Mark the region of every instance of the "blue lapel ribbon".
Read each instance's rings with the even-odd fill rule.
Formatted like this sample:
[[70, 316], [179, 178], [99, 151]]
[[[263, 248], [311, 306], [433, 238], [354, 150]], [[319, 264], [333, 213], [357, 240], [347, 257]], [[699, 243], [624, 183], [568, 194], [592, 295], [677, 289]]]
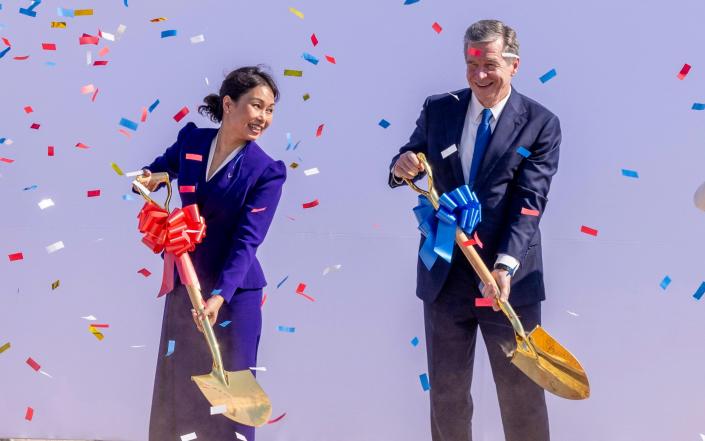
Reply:
[[471, 191], [468, 185], [463, 185], [448, 193], [444, 193], [439, 199], [439, 209], [435, 211], [429, 200], [424, 196], [419, 196], [419, 203], [413, 210], [419, 224], [419, 229], [426, 239], [419, 252], [419, 256], [429, 271], [439, 256], [450, 263], [452, 258], [453, 248], [455, 241], [456, 227], [460, 227], [466, 234], [470, 235], [481, 220], [481, 208], [480, 203], [475, 193]]

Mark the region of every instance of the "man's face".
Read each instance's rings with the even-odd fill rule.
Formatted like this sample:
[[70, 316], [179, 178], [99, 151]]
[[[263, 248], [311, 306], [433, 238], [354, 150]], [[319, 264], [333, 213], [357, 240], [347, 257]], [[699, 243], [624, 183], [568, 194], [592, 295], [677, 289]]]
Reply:
[[511, 81], [519, 66], [519, 58], [502, 58], [503, 44], [502, 39], [498, 37], [495, 41], [480, 43], [471, 43], [465, 55], [467, 67], [467, 78], [470, 88], [482, 105], [487, 108], [492, 107], [507, 96], [511, 88]]

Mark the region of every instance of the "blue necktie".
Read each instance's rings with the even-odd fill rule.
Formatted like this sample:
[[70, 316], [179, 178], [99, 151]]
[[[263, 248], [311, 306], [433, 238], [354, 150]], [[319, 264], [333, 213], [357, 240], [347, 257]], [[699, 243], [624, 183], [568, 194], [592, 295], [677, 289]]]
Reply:
[[469, 175], [468, 184], [472, 190], [473, 189], [476, 177], [483, 159], [485, 151], [489, 143], [491, 136], [491, 131], [490, 122], [492, 115], [492, 113], [490, 109], [485, 108], [482, 113], [482, 120], [477, 130], [473, 156]]

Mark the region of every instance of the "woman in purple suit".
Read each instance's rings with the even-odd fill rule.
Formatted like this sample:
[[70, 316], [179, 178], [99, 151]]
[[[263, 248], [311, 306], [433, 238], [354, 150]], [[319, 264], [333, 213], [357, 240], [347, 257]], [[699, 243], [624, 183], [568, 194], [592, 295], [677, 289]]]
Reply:
[[[176, 142], [145, 168], [141, 181], [149, 190], [157, 190], [158, 184], [150, 179], [151, 173], [168, 172], [172, 179], [177, 179], [183, 207], [195, 203], [206, 222], [206, 236], [191, 255], [206, 300], [205, 313], [215, 327], [225, 369], [229, 371], [245, 370], [255, 366], [261, 331], [261, 314], [262, 288], [267, 284], [256, 256], [256, 249], [263, 241], [274, 216], [286, 176], [284, 162], [272, 160], [255, 142], [270, 124], [279, 92], [271, 76], [258, 67], [242, 67], [227, 75], [218, 94], [208, 94], [198, 112], [221, 124], [219, 129], [200, 129], [190, 122], [180, 131]], [[210, 416], [210, 406], [190, 376], [210, 372], [212, 359], [203, 337], [194, 323], [196, 317], [184, 285], [174, 284], [179, 287], [166, 296], [149, 429], [149, 441], [178, 441], [181, 435], [195, 432], [199, 440], [210, 441], [234, 440], [236, 432], [254, 441], [254, 428], [235, 423], [221, 415]], [[170, 339], [176, 343], [172, 355], [166, 356]]]

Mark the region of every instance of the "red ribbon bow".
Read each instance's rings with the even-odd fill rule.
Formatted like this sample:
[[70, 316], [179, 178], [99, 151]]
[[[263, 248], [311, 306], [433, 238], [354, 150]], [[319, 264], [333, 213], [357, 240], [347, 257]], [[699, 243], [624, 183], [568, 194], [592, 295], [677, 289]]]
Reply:
[[181, 281], [185, 285], [194, 285], [200, 288], [196, 273], [188, 253], [194, 250], [196, 245], [203, 241], [206, 227], [204, 219], [200, 216], [197, 204], [192, 204], [183, 208], [177, 208], [170, 214], [164, 209], [152, 202], [146, 202], [138, 215], [139, 222], [138, 227], [139, 231], [144, 234], [142, 241], [155, 253], [165, 252], [162, 284], [158, 297], [173, 291], [174, 265], [176, 265]]

